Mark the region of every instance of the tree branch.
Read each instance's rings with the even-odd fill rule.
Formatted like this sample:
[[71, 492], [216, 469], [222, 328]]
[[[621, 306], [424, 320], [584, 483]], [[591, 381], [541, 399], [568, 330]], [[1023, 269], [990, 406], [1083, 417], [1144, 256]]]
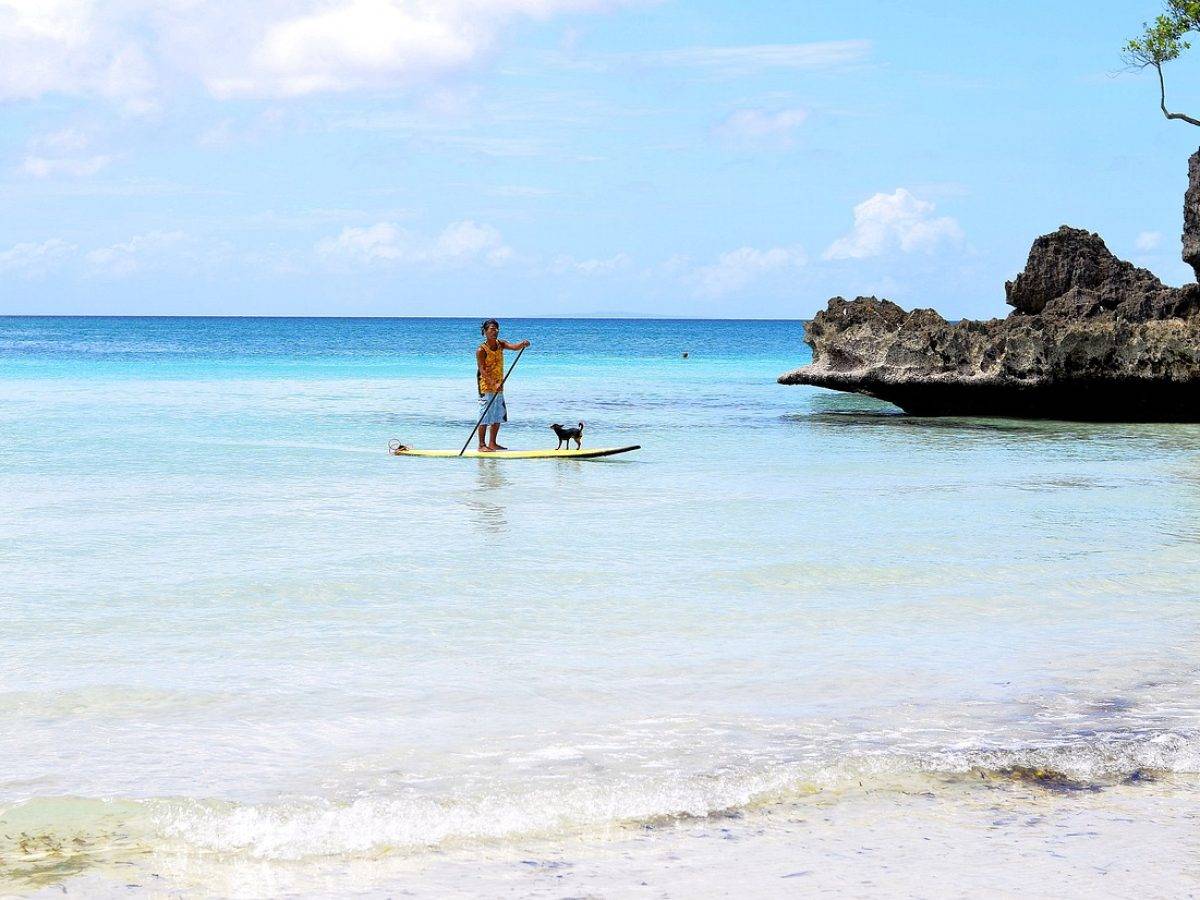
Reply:
[[1160, 61], [1156, 61], [1152, 63], [1156, 69], [1160, 83], [1160, 107], [1165, 117], [1170, 120], [1175, 119], [1184, 121], [1195, 126], [1200, 126], [1200, 121], [1187, 115], [1180, 113], [1173, 113], [1168, 111], [1165, 98], [1165, 82]]

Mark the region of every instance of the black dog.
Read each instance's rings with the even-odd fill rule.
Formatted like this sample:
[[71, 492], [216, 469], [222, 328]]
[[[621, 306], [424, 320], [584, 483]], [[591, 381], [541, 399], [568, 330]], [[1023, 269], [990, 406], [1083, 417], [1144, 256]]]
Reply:
[[582, 421], [578, 423], [577, 427], [569, 428], [556, 424], [550, 426], [558, 438], [558, 445], [555, 449], [562, 449], [564, 442], [569, 450], [569, 444], [572, 439], [576, 442], [577, 449], [581, 449], [581, 441], [585, 424]]

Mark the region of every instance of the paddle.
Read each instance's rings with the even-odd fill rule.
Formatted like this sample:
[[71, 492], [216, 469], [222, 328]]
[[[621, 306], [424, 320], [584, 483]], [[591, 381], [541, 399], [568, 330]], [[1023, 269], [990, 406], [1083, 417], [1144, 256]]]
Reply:
[[471, 440], [475, 435], [480, 425], [490, 409], [496, 398], [502, 391], [507, 379], [515, 368], [525, 348], [521, 348], [514, 359], [507, 372], [503, 377], [499, 390], [496, 391], [480, 416], [475, 426], [463, 446], [458, 455], [460, 458], [464, 453]]

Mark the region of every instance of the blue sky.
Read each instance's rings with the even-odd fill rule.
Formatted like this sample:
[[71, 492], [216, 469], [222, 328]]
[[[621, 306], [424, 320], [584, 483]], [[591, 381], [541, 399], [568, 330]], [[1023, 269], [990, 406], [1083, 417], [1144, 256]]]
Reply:
[[[746, 2], [610, 0], [0, 0], [0, 313], [315, 315], [531, 315], [650, 314], [713, 317], [807, 317], [834, 295], [874, 294], [955, 317], [1004, 316], [1003, 281], [1020, 271], [1032, 239], [1065, 223], [1100, 232], [1114, 252], [1177, 284], [1191, 279], [1178, 254], [1187, 158], [1200, 142], [1200, 129], [1162, 119], [1151, 74], [1121, 74], [1120, 45], [1159, 9], [1154, 2]], [[1171, 104], [1200, 116], [1200, 62], [1184, 58], [1167, 67]]]

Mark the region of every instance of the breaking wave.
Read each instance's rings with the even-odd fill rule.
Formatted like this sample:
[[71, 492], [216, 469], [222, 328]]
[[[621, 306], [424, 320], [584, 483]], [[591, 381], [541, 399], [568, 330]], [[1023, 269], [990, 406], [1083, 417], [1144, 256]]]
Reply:
[[960, 748], [910, 754], [896, 751], [859, 752], [834, 760], [737, 760], [694, 773], [671, 772], [669, 759], [655, 771], [598, 770], [534, 787], [527, 781], [464, 783], [450, 789], [413, 782], [343, 797], [298, 797], [257, 804], [173, 797], [142, 800], [34, 799], [0, 808], [0, 860], [66, 847], [81, 855], [105, 856], [125, 850], [214, 853], [258, 860], [296, 860], [318, 857], [382, 856], [536, 839], [594, 835], [611, 829], [664, 827], [676, 822], [741, 815], [776, 803], [801, 802], [819, 793], [822, 802], [836, 802], [841, 791], [910, 789], [918, 779], [923, 790], [970, 790], [975, 783], [1015, 782], [1034, 790], [1097, 791], [1159, 779], [1184, 778], [1200, 773], [1200, 736], [1163, 731], [1155, 734], [1104, 734], [1064, 743], [1010, 748]]

